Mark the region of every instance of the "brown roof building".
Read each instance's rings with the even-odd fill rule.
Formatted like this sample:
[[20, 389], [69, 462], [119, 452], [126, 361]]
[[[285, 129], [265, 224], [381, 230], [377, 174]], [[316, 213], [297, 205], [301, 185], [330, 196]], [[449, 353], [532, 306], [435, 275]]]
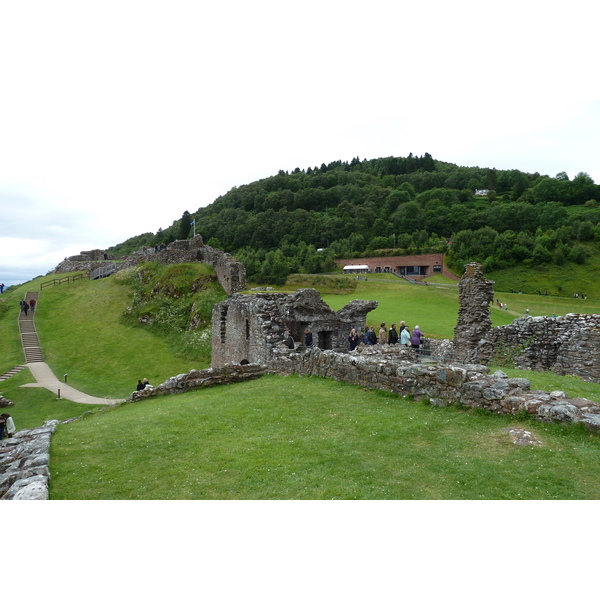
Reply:
[[335, 260], [336, 264], [346, 272], [366, 273], [383, 273], [388, 272], [419, 281], [432, 275], [439, 274], [457, 281], [461, 279], [455, 275], [444, 265], [444, 253], [433, 254], [379, 257], [366, 257], [354, 259], [341, 259]]

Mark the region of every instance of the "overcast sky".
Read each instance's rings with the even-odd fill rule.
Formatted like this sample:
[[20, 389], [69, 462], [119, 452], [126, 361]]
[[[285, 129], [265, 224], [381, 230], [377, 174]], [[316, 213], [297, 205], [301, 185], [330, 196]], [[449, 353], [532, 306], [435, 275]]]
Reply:
[[600, 126], [595, 19], [592, 2], [465, 1], [441, 2], [290, 0], [243, 2], [89, 0], [84, 2], [0, 0], [0, 282], [11, 285], [51, 271], [64, 257], [88, 249], [108, 247], [140, 233], [167, 227], [186, 210], [193, 212], [234, 187], [284, 171], [335, 161], [430, 153], [436, 159], [468, 166], [493, 167], [552, 175], [565, 170], [571, 178], [583, 170], [600, 184]]

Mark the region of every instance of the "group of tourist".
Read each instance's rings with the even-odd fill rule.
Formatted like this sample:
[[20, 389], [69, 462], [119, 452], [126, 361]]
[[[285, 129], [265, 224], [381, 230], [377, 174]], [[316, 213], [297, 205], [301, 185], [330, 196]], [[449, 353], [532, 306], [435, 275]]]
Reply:
[[[378, 334], [376, 334], [374, 326], [366, 326], [362, 336], [353, 328], [350, 333], [348, 339], [350, 351], [355, 350], [358, 345], [362, 342], [366, 345], [371, 345], [371, 346], [387, 344], [393, 345], [398, 344], [405, 346], [411, 347], [418, 353], [424, 337], [418, 325], [411, 331], [404, 321], [401, 320], [399, 330], [393, 323], [388, 333], [386, 327], [386, 323], [381, 323]], [[304, 333], [304, 344], [306, 348], [314, 348], [313, 333], [307, 328]], [[288, 330], [285, 344], [289, 349], [294, 350], [296, 345], [292, 332]]]
[[0, 415], [0, 440], [4, 439], [6, 433], [7, 437], [11, 438], [16, 430], [14, 422], [10, 414], [4, 413]]
[[35, 310], [36, 304], [36, 300], [32, 298], [28, 303], [26, 300], [21, 300], [20, 303], [21, 311], [27, 316], [29, 309], [33, 313]]
[[[395, 323], [392, 324], [388, 333], [385, 322], [381, 323], [378, 333], [376, 335], [374, 326], [366, 326], [362, 338], [363, 344], [372, 346], [387, 344], [393, 345], [398, 344], [412, 347], [418, 353], [421, 344], [425, 335], [421, 332], [420, 328], [417, 324], [411, 333], [409, 327], [402, 320], [398, 330]], [[354, 350], [360, 342], [360, 337], [354, 328], [352, 329], [348, 338], [350, 350]]]

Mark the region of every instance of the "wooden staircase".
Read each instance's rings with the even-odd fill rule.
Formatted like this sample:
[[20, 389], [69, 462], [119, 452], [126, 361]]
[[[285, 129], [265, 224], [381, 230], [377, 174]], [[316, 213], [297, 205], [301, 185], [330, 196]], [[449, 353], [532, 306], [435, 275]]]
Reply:
[[[34, 323], [34, 319], [35, 311], [29, 310], [26, 316], [22, 310], [19, 315], [19, 325], [23, 347], [25, 355], [26, 363], [40, 362], [44, 361], [37, 334]], [[38, 300], [39, 292], [27, 292], [25, 299], [26, 303], [33, 299]]]

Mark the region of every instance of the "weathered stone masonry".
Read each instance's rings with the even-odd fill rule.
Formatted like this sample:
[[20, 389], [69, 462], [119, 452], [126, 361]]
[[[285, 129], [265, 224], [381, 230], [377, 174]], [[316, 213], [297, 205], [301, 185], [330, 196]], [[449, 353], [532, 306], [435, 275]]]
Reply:
[[480, 362], [488, 363], [493, 357], [502, 358], [505, 354], [519, 367], [532, 370], [550, 370], [561, 375], [573, 375], [591, 382], [600, 383], [600, 315], [568, 314], [560, 317], [523, 317], [506, 326], [491, 328], [479, 346], [478, 358]]
[[348, 337], [352, 328], [359, 331], [365, 326], [367, 313], [377, 307], [377, 301], [355, 300], [338, 311], [333, 311], [321, 298], [315, 289], [302, 289], [292, 294], [280, 293], [236, 294], [226, 301], [216, 304], [212, 316], [212, 367], [218, 367], [228, 363], [249, 363], [270, 364], [277, 347], [282, 346], [290, 330], [297, 345], [303, 344], [305, 328], [313, 333], [314, 344], [322, 349], [344, 350], [348, 348]]
[[531, 390], [529, 380], [522, 378], [508, 378], [501, 370], [491, 375], [489, 369], [483, 365], [463, 365], [421, 364], [386, 355], [385, 348], [373, 347], [364, 352], [341, 353], [314, 349], [303, 352], [291, 352], [280, 354], [269, 366], [278, 373], [326, 377], [365, 387], [394, 392], [404, 396], [413, 396], [416, 400], [426, 398], [433, 404], [442, 406], [457, 403], [473, 408], [482, 408], [496, 413], [511, 414], [526, 412], [543, 421], [572, 423], [581, 422], [594, 432], [600, 433], [600, 405], [583, 398], [569, 399], [563, 391], [546, 392]]
[[[470, 406], [508, 414], [525, 411], [542, 420], [585, 423], [591, 430], [600, 431], [600, 405], [583, 398], [568, 399], [564, 392], [531, 391], [528, 379], [508, 378], [502, 373], [490, 375], [488, 368], [480, 363], [489, 358], [502, 339], [512, 346], [528, 337], [531, 356], [522, 363], [529, 368], [551, 364], [564, 370], [578, 364], [577, 374], [598, 373], [598, 358], [585, 351], [597, 342], [598, 329], [594, 327], [597, 317], [577, 315], [553, 321], [551, 328], [546, 318], [518, 320], [505, 328], [491, 328], [489, 305], [493, 299], [492, 282], [484, 278], [481, 265], [469, 265], [463, 278], [460, 297], [461, 307], [454, 340], [428, 340], [431, 356], [429, 364], [419, 363], [418, 357], [411, 349], [397, 345], [359, 346], [354, 352], [348, 352], [347, 338], [351, 327], [359, 330], [364, 327], [367, 313], [377, 306], [376, 302], [355, 301], [336, 313], [325, 304], [315, 290], [299, 290], [293, 294], [236, 295], [215, 306], [213, 313], [213, 368], [231, 363], [258, 363], [277, 373], [329, 377], [358, 385], [388, 390], [441, 404], [457, 402]], [[302, 341], [305, 327], [313, 332], [318, 347], [309, 351], [301, 345], [292, 351], [284, 343], [288, 330], [292, 331], [295, 341]], [[562, 320], [566, 337], [571, 328], [577, 330], [578, 343], [562, 341], [557, 327]], [[534, 335], [528, 328], [539, 322], [545, 334], [535, 348]], [[548, 350], [544, 340], [557, 340], [563, 351]]]
[[[175, 241], [168, 245], [166, 249], [157, 252], [152, 248], [145, 247], [128, 257], [122, 263], [115, 263], [119, 270], [153, 261], [163, 264], [174, 264], [190, 262], [201, 262], [212, 265], [215, 270], [219, 281], [228, 295], [246, 290], [246, 277], [244, 265], [229, 254], [215, 248], [204, 245], [201, 235], [197, 235], [192, 239]], [[68, 258], [61, 262], [54, 270], [56, 274], [85, 270], [92, 271], [97, 268], [106, 265], [107, 261], [101, 261], [103, 253], [98, 250], [80, 253], [81, 255]]]

